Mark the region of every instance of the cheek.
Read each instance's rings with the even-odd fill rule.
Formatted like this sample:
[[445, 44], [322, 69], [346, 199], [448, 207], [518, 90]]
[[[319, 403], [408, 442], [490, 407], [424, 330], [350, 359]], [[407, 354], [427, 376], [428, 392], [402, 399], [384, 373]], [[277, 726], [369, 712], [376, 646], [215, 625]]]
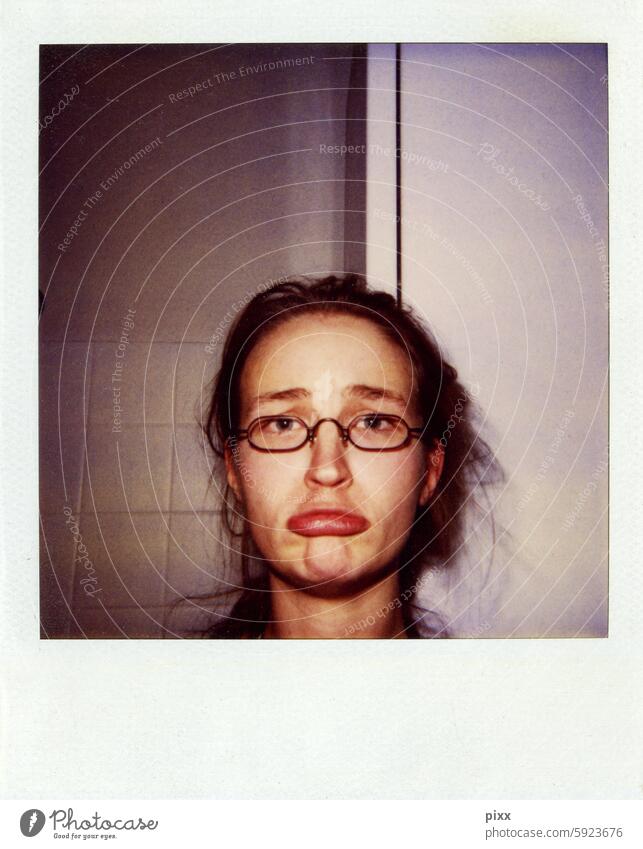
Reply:
[[242, 499], [249, 519], [273, 524], [295, 500], [294, 492], [299, 492], [304, 478], [305, 468], [298, 468], [292, 454], [284, 457], [253, 452], [241, 453], [237, 473]]
[[355, 471], [355, 481], [364, 497], [368, 499], [367, 504], [382, 515], [407, 511], [413, 514], [417, 505], [423, 481], [423, 465], [421, 453], [415, 452], [400, 459], [400, 455], [376, 456], [372, 459], [367, 458]]

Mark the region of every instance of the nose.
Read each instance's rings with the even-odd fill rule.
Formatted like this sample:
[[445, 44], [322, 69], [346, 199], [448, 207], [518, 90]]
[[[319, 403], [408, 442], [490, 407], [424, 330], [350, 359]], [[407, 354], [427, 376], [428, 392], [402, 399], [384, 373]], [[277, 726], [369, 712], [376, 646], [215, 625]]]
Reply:
[[323, 419], [318, 422], [314, 432], [314, 438], [310, 450], [310, 460], [305, 478], [308, 486], [314, 488], [319, 486], [334, 487], [350, 484], [352, 477], [346, 454], [346, 450], [348, 443], [343, 440], [338, 424], [332, 419]]

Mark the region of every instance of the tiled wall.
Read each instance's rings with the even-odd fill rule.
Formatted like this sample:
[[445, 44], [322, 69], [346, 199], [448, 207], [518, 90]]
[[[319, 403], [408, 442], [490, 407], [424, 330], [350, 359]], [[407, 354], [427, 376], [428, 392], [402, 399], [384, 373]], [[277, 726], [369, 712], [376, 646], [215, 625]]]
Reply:
[[[121, 433], [113, 433], [110, 376], [116, 344], [103, 342], [88, 346], [75, 342], [66, 347], [60, 379], [60, 435], [57, 426], [59, 392], [56, 379], [61, 359], [61, 345], [45, 343], [42, 347], [42, 486], [43, 570], [42, 630], [50, 636], [102, 635], [161, 636], [173, 602], [182, 597], [212, 591], [214, 584], [211, 574], [217, 571], [218, 502], [209, 480], [209, 463], [197, 419], [201, 372], [209, 365], [208, 380], [213, 372], [213, 363], [201, 344], [130, 343], [125, 360], [121, 397], [124, 422]], [[82, 398], [83, 382], [88, 399], [86, 425], [71, 399]], [[81, 542], [86, 546], [89, 560], [78, 557]], [[82, 585], [81, 581], [94, 574], [97, 580]], [[72, 517], [78, 519], [80, 539], [75, 531]], [[72, 513], [62, 513], [66, 505]]]
[[[353, 187], [349, 212], [345, 196], [346, 160], [319, 150], [346, 141], [348, 89], [363, 65], [353, 61], [353, 45], [234, 46], [190, 45], [134, 50], [131, 45], [89, 47], [63, 65], [42, 100], [41, 111], [46, 115], [61, 93], [79, 82], [80, 93], [42, 137], [41, 291], [46, 294], [40, 324], [41, 527], [42, 531], [41, 630], [47, 637], [184, 637], [204, 622], [199, 610], [176, 608], [176, 600], [220, 589], [225, 561], [219, 526], [220, 499], [209, 484], [210, 458], [204, 449], [198, 411], [216, 369], [220, 343], [207, 351], [210, 338], [226, 328], [261, 283], [291, 274], [343, 271], [350, 253], [350, 270], [364, 272], [359, 245], [364, 240], [360, 193]], [[108, 176], [156, 136], [162, 144], [138, 160], [94, 203], [90, 201]], [[68, 46], [43, 49], [43, 75], [75, 52]], [[220, 76], [249, 65], [256, 67], [279, 60], [283, 64], [243, 79]], [[215, 82], [194, 95], [180, 98], [175, 94], [209, 78]], [[120, 429], [115, 432], [114, 388], [119, 389]], [[63, 241], [81, 212], [85, 214], [66, 248]], [[359, 181], [361, 164], [351, 163], [350, 174]], [[361, 114], [353, 91], [352, 117]]]

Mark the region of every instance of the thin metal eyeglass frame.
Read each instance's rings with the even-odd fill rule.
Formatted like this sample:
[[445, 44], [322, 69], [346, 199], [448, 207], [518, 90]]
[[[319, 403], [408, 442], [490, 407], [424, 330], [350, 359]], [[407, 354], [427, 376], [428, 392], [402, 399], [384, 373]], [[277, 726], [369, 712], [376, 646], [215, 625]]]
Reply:
[[[381, 452], [396, 451], [406, 447], [413, 438], [418, 438], [424, 430], [426, 426], [411, 428], [402, 417], [391, 415], [385, 416], [403, 423], [407, 430], [407, 436], [401, 444], [387, 448], [366, 448], [356, 443], [350, 436], [350, 429], [357, 420], [364, 417], [363, 413], [357, 416], [345, 427], [336, 419], [328, 417], [320, 419], [314, 425], [310, 427], [299, 417], [287, 415], [281, 416], [261, 416], [251, 421], [247, 428], [238, 430], [230, 435], [227, 441], [234, 439], [248, 439], [250, 446], [255, 450], [265, 453], [286, 453], [299, 450], [308, 442], [312, 445], [315, 440], [317, 430], [322, 423], [329, 421], [334, 423], [339, 430], [343, 441], [349, 442], [359, 450], [373, 452]], [[269, 449], [258, 446], [250, 440], [249, 434], [255, 424], [262, 420], [276, 420], [288, 418], [298, 422], [307, 430], [307, 435], [298, 446], [290, 448]]]

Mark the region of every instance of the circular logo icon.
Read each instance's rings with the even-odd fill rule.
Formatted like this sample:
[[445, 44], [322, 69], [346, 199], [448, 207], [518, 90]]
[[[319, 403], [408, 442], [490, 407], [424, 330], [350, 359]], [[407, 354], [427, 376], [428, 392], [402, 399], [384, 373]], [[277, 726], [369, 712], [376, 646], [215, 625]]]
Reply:
[[45, 823], [45, 816], [44, 812], [38, 809], [29, 809], [22, 814], [20, 821], [20, 828], [23, 835], [27, 837], [31, 837], [37, 835], [42, 829]]

